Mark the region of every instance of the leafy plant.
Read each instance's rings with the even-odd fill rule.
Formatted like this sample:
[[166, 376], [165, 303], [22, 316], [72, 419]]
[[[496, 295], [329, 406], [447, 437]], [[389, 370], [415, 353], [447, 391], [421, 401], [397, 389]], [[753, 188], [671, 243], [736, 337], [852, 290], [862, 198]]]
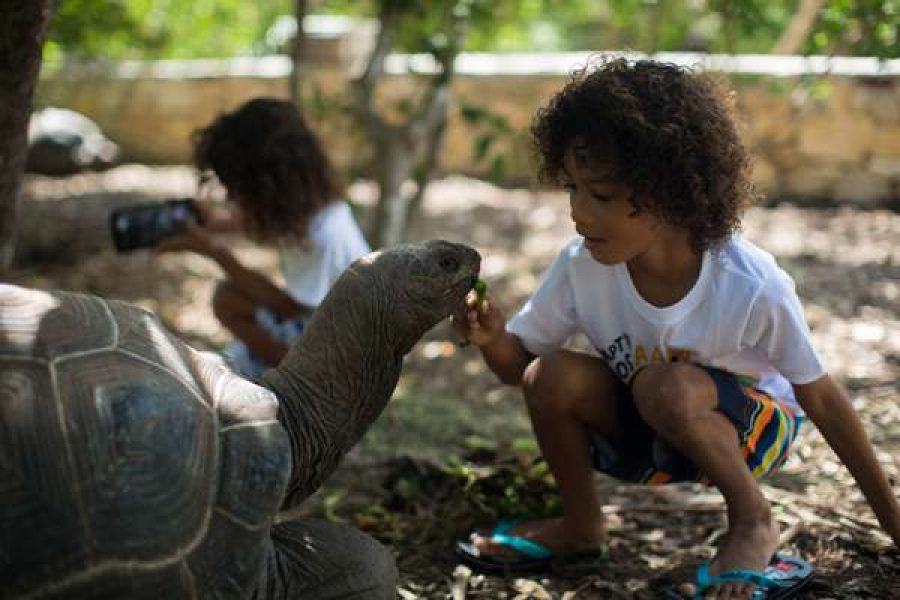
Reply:
[[507, 158], [505, 152], [496, 148], [503, 142], [509, 143], [514, 137], [514, 133], [506, 118], [484, 106], [466, 101], [460, 101], [459, 115], [474, 133], [473, 144], [473, 155], [476, 163], [488, 164], [487, 172], [490, 179], [495, 182], [501, 182], [505, 180]]
[[893, 58], [900, 57], [900, 0], [831, 0], [819, 14], [818, 21], [808, 42], [807, 51], [811, 53], [830, 54], [845, 54]]

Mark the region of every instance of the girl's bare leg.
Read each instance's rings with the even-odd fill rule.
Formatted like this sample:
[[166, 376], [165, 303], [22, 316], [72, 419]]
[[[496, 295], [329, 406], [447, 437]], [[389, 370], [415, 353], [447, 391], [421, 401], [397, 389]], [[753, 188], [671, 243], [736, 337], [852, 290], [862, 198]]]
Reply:
[[255, 300], [242, 293], [238, 288], [226, 280], [219, 284], [215, 291], [213, 299], [213, 312], [222, 324], [238, 339], [245, 343], [250, 350], [268, 364], [275, 365], [283, 358], [288, 349], [286, 345], [274, 339], [257, 323], [256, 312], [258, 305]]

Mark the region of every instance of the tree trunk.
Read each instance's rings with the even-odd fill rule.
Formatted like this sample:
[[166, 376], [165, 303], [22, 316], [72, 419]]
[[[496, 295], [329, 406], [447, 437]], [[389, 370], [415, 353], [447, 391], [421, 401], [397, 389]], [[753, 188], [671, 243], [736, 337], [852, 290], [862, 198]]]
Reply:
[[[403, 123], [392, 123], [377, 111], [374, 100], [376, 86], [383, 73], [385, 59], [392, 46], [395, 32], [403, 15], [404, 5], [394, 0], [385, 0], [381, 5], [379, 19], [381, 26], [376, 43], [364, 71], [353, 83], [353, 111], [369, 138], [375, 142], [376, 152], [374, 159], [380, 190], [374, 226], [370, 231], [370, 239], [375, 247], [395, 245], [403, 240], [412, 211], [418, 207], [429, 176], [434, 172], [451, 96], [450, 85], [455, 73], [454, 63], [467, 31], [454, 12], [452, 21], [447, 26], [452, 42], [445, 50], [434, 55], [439, 65], [439, 72], [431, 78], [424, 96], [408, 118]], [[416, 178], [419, 195], [405, 194], [402, 188], [405, 182]], [[416, 177], [416, 167], [423, 168]]]
[[404, 193], [403, 187], [412, 169], [412, 157], [409, 149], [404, 148], [405, 140], [400, 136], [392, 135], [380, 144], [378, 167], [379, 201], [376, 210], [374, 229], [371, 233], [370, 238], [377, 241], [377, 247], [392, 247], [404, 241], [408, 221], [410, 197]]
[[34, 91], [41, 61], [41, 52], [50, 15], [49, 0], [4, 0], [0, 13], [0, 271], [4, 271], [12, 264], [21, 181], [27, 150], [27, 128]]
[[439, 159], [446, 136], [448, 117], [446, 113], [441, 116], [441, 122], [436, 126], [433, 139], [427, 149], [427, 154], [424, 164], [420, 166], [416, 179], [416, 192], [409, 204], [408, 211], [408, 223], [414, 222], [424, 201], [425, 190], [429, 182], [438, 176], [440, 171]]
[[291, 69], [289, 77], [289, 97], [292, 103], [299, 108], [301, 107], [302, 94], [302, 90], [301, 86], [303, 77], [304, 61], [303, 50], [305, 41], [304, 24], [303, 26], [304, 19], [308, 11], [307, 0], [295, 0], [295, 6], [294, 14], [297, 25], [296, 33], [290, 43], [290, 47]]

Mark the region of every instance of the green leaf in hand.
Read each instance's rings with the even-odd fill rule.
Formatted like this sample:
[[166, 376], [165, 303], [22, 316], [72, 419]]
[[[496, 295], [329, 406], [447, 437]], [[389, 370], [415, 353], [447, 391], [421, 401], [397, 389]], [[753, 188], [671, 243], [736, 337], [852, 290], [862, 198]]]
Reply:
[[487, 285], [485, 281], [478, 279], [475, 284], [473, 288], [476, 293], [476, 308], [480, 310], [486, 295]]

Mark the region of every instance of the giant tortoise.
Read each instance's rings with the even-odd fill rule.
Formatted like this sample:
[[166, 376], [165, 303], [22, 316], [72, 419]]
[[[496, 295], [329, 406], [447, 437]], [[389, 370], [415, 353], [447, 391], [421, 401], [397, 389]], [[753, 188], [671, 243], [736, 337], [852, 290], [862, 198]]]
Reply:
[[275, 523], [277, 512], [296, 506], [317, 489], [385, 407], [398, 381], [402, 359], [424, 332], [461, 307], [478, 274], [480, 258], [470, 247], [443, 241], [431, 241], [374, 253], [357, 261], [344, 272], [283, 361], [256, 384], [236, 376], [224, 363], [189, 347], [167, 331], [153, 314], [129, 304], [86, 295], [0, 285], [0, 598], [394, 598], [396, 571], [391, 555], [374, 540], [350, 528], [311, 520]]

